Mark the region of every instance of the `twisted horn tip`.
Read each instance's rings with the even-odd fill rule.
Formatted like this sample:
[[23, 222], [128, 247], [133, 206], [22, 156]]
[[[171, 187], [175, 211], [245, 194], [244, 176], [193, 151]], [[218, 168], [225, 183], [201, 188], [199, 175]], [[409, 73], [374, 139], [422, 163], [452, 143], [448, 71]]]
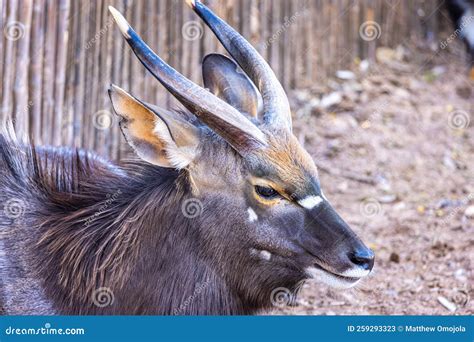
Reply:
[[121, 13], [112, 6], [108, 6], [108, 8], [119, 28], [125, 38], [130, 38], [128, 31], [130, 27], [129, 23], [126, 20]]
[[197, 0], [186, 0], [187, 5], [191, 7], [193, 10], [196, 6], [196, 2], [200, 2]]

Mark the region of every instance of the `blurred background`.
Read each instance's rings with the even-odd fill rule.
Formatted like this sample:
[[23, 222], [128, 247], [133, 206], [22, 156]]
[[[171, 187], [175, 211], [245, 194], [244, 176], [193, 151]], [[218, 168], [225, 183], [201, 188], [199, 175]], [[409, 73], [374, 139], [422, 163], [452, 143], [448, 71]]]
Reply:
[[[316, 159], [325, 193], [351, 225], [377, 253], [375, 274], [357, 289], [342, 294], [313, 283], [306, 284], [295, 308], [288, 308], [284, 302], [274, 313], [300, 314], [472, 314], [474, 241], [474, 140], [472, 118], [474, 81], [469, 78], [469, 57], [461, 40], [464, 31], [454, 26], [446, 9], [448, 1], [368, 0], [207, 0], [206, 4], [252, 42], [273, 68], [290, 97], [297, 138]], [[88, 148], [113, 159], [120, 159], [129, 153], [111, 109], [107, 89], [110, 83], [115, 83], [139, 98], [166, 107], [177, 107], [177, 103], [134, 57], [118, 31], [107, 9], [110, 4], [120, 10], [135, 29], [162, 58], [187, 77], [201, 84], [201, 60], [207, 53], [224, 51], [215, 37], [181, 0], [78, 1], [66, 0], [0, 0], [0, 77], [0, 120], [12, 119], [17, 131], [29, 135], [38, 144], [62, 145]]]

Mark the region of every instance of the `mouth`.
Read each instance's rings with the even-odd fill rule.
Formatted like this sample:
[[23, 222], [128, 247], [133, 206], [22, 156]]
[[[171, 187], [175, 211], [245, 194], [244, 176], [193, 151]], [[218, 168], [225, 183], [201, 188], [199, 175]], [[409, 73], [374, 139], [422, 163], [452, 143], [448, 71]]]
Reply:
[[361, 273], [360, 276], [347, 276], [342, 274], [338, 274], [328, 270], [317, 264], [314, 265], [306, 268], [305, 270], [307, 275], [309, 279], [313, 279], [318, 280], [332, 287], [337, 288], [350, 288], [354, 286], [365, 276], [370, 272], [344, 272], [347, 273]]

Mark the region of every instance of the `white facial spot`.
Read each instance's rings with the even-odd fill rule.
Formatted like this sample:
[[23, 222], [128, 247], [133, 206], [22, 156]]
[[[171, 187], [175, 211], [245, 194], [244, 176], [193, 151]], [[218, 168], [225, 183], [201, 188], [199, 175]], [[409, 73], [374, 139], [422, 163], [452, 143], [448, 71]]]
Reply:
[[309, 278], [322, 282], [334, 288], [345, 289], [350, 288], [356, 285], [360, 280], [352, 281], [342, 279], [330, 273], [315, 267], [306, 267], [305, 271]]
[[261, 250], [263, 251], [260, 251], [260, 257], [261, 259], [269, 261], [271, 258], [271, 253], [265, 250]]
[[258, 217], [254, 210], [250, 207], [249, 206], [247, 210], [248, 214], [248, 218], [250, 222], [254, 222], [258, 220]]
[[323, 198], [322, 198], [319, 196], [309, 196], [297, 202], [303, 207], [310, 210], [319, 205], [323, 202]]
[[263, 250], [259, 250], [252, 248], [250, 248], [249, 251], [251, 256], [254, 257], [267, 261], [271, 260], [272, 255], [269, 251]]

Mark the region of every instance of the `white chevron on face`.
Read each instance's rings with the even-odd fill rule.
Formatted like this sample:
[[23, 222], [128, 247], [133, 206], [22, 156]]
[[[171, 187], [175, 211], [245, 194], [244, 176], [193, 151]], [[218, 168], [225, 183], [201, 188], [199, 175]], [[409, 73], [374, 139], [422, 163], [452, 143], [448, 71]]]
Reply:
[[323, 198], [320, 196], [309, 196], [297, 202], [303, 207], [310, 210], [319, 205], [323, 202]]

